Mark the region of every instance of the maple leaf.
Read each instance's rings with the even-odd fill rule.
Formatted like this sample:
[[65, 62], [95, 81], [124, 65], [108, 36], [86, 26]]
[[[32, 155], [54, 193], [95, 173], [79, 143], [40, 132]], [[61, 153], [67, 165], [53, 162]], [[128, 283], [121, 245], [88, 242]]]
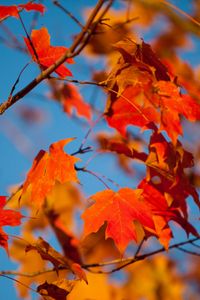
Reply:
[[78, 263], [75, 263], [70, 259], [65, 256], [64, 256], [58, 252], [52, 247], [44, 240], [43, 240], [40, 236], [35, 244], [29, 244], [26, 248], [26, 252], [33, 250], [37, 251], [43, 260], [47, 260], [53, 264], [56, 271], [58, 273], [59, 268], [62, 267], [68, 269], [69, 269], [75, 274], [76, 274], [79, 279], [84, 280], [87, 284], [87, 278], [85, 273], [81, 267]]
[[[147, 180], [152, 182], [150, 183], [161, 192], [166, 195], [166, 199], [170, 206], [173, 201], [173, 206], [178, 208], [182, 211], [183, 215], [187, 218], [187, 211], [186, 198], [191, 195], [193, 198], [197, 206], [200, 207], [200, 203], [198, 194], [194, 187], [190, 183], [185, 173], [184, 169], [191, 167], [194, 165], [193, 157], [191, 153], [183, 149], [182, 144], [178, 141], [176, 145], [166, 141], [165, 137], [160, 133], [154, 132], [150, 140], [149, 148], [149, 152], [150, 152], [146, 161], [146, 165], [148, 166], [147, 173]], [[153, 179], [158, 178], [157, 182]]]
[[19, 4], [18, 7], [25, 9], [27, 11], [35, 10], [36, 11], [40, 12], [42, 15], [45, 11], [45, 6], [43, 4], [39, 4], [28, 2], [30, 3], [23, 4]]
[[64, 112], [65, 112], [70, 116], [71, 116], [74, 109], [75, 109], [78, 116], [81, 116], [89, 120], [91, 119], [91, 110], [90, 105], [85, 102], [84, 101], [78, 89], [75, 85], [69, 83], [60, 85], [58, 85], [58, 83], [51, 80], [50, 84], [52, 89], [51, 97], [57, 100], [62, 104]]
[[125, 139], [119, 134], [110, 135], [103, 132], [97, 135], [97, 140], [100, 146], [100, 150], [106, 151], [110, 151], [115, 152], [116, 155], [118, 160], [118, 163], [121, 169], [126, 172], [126, 174], [132, 175], [134, 174], [134, 170], [132, 164], [131, 165], [132, 160], [130, 159], [138, 159], [143, 161], [144, 162], [146, 161], [147, 155], [146, 153], [140, 151], [143, 147], [143, 141], [138, 138], [132, 138], [131, 135]]
[[78, 182], [78, 181], [74, 165], [79, 159], [69, 155], [64, 152], [63, 149], [66, 144], [73, 140], [73, 138], [68, 138], [57, 142], [50, 145], [49, 149], [49, 153], [43, 150], [40, 151], [34, 160], [33, 164], [31, 168], [23, 185], [22, 196], [27, 190], [30, 186], [31, 192], [31, 202], [37, 206], [41, 206], [45, 198], [52, 189], [57, 181], [61, 183], [71, 182]]
[[[24, 38], [24, 40], [28, 49], [28, 50], [32, 57], [33, 61], [34, 61], [40, 64], [42, 68], [46, 69], [47, 68], [54, 64], [57, 60], [67, 52], [68, 48], [61, 46], [51, 46], [50, 43], [50, 36], [48, 32], [47, 28], [43, 27], [41, 29], [37, 30], [32, 30], [31, 35], [32, 46], [28, 38]], [[71, 71], [63, 64], [59, 66], [58, 66], [55, 71], [60, 77], [72, 76], [72, 75]], [[67, 58], [65, 62], [69, 63], [73, 63], [73, 60], [71, 58]], [[37, 57], [36, 58], [35, 52], [37, 53]], [[33, 49], [34, 46], [34, 51]]]
[[133, 42], [127, 41], [121, 41], [114, 46], [122, 55], [108, 77], [107, 81], [109, 93], [106, 112], [106, 119], [109, 125], [115, 128], [125, 137], [128, 125], [140, 126], [143, 130], [152, 128], [152, 123], [156, 123], [160, 125], [160, 130], [165, 130], [175, 145], [176, 144], [178, 136], [182, 134], [182, 128], [180, 118], [182, 115], [192, 122], [200, 119], [200, 106], [198, 102], [189, 95], [182, 95], [175, 83], [170, 81], [166, 68], [159, 60], [149, 45], [143, 42], [139, 45]]
[[186, 217], [181, 215], [179, 208], [173, 205], [168, 205], [167, 201], [163, 193], [152, 184], [144, 179], [137, 187], [143, 190], [142, 194], [144, 198], [147, 205], [151, 209], [154, 222], [155, 226], [155, 234], [158, 236], [159, 240], [164, 247], [168, 249], [170, 239], [173, 236], [170, 228], [168, 225], [168, 221], [174, 221], [180, 225], [186, 232], [189, 236], [189, 233], [198, 236], [196, 229], [188, 222]]
[[159, 59], [152, 49], [151, 46], [143, 41], [142, 42], [141, 44], [138, 44], [133, 41], [130, 40], [130, 39], [126, 39], [128, 40], [120, 41], [114, 45], [115, 49], [117, 49], [122, 55], [125, 61], [130, 63], [137, 62], [135, 63], [140, 62], [147, 65], [149, 68], [149, 66], [154, 68], [155, 72], [155, 76], [157, 80], [162, 80], [169, 81], [170, 79], [169, 75], [167, 73], [168, 71], [166, 67]]
[[1, 5], [0, 8], [0, 20], [4, 20], [3, 19], [11, 16], [17, 18], [19, 18], [19, 15], [20, 9], [25, 9], [27, 11], [33, 11], [31, 10], [37, 11], [43, 14], [45, 10], [45, 6], [41, 4], [27, 3], [26, 4], [22, 4], [16, 5], [7, 6]]
[[66, 300], [67, 295], [71, 292], [77, 282], [73, 280], [70, 280], [62, 279], [49, 283], [46, 280], [46, 282], [42, 284], [37, 287], [37, 291], [43, 298], [47, 300], [51, 297], [51, 299], [56, 300]]
[[82, 216], [85, 222], [84, 227], [84, 237], [93, 232], [97, 232], [102, 225], [107, 222], [106, 234], [106, 238], [112, 238], [120, 252], [124, 252], [127, 245], [131, 240], [137, 241], [137, 233], [133, 221], [139, 221], [141, 225], [152, 229], [153, 230], [155, 229], [151, 211], [148, 207], [143, 200], [142, 193], [142, 189], [133, 190], [129, 188], [123, 188], [116, 192], [109, 190], [102, 191], [97, 193], [91, 197], [96, 203], [90, 207], [86, 210]]
[[182, 129], [180, 121], [180, 115], [183, 115], [187, 119], [192, 122], [200, 119], [200, 104], [194, 99], [188, 95], [181, 95], [176, 85], [171, 82], [159, 81], [154, 87], [158, 98], [156, 101], [160, 103], [161, 114], [161, 118], [160, 122], [161, 124], [160, 129], [162, 130], [164, 129], [172, 140], [175, 145], [178, 135], [182, 133]]
[[106, 113], [107, 117], [106, 116], [107, 121], [110, 126], [115, 128], [124, 136], [126, 136], [126, 132], [127, 126], [132, 125], [138, 126], [143, 128], [143, 129], [147, 128], [151, 128], [151, 122], [159, 122], [160, 115], [146, 97], [145, 94], [145, 90], [139, 85], [134, 86], [128, 86], [119, 97], [113, 102], [109, 108], [108, 112]]
[[6, 203], [6, 197], [4, 196], [0, 196], [0, 246], [3, 247], [8, 251], [8, 235], [3, 231], [1, 227], [9, 225], [10, 226], [15, 226], [20, 225], [22, 216], [21, 213], [8, 209], [4, 209], [4, 207]]

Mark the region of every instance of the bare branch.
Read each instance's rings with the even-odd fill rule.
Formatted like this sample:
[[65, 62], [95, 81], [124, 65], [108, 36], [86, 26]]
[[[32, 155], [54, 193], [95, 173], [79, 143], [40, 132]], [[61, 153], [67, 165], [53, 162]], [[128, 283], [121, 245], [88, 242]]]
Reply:
[[[127, 258], [123, 259], [116, 259], [111, 261], [99, 263], [87, 264], [82, 264], [81, 267], [93, 273], [101, 273], [108, 274], [116, 272], [126, 267], [127, 266], [155, 255], [159, 253], [165, 252], [167, 250], [163, 247], [157, 250], [140, 255], [134, 255], [134, 257]], [[42, 274], [53, 272], [55, 271], [55, 268], [50, 268], [52, 269], [37, 271], [39, 272], [29, 273], [24, 273], [13, 271], [8, 270], [2, 271], [0, 271], [0, 276], [2, 276], [6, 277], [6, 275], [18, 276], [29, 277], [35, 277]], [[178, 243], [174, 244], [169, 247], [169, 251], [171, 249], [179, 249], [182, 245], [192, 244], [196, 241], [200, 240], [200, 236], [195, 238], [191, 239]], [[112, 265], [116, 265], [114, 264], [118, 264], [121, 266], [112, 269], [109, 271], [97, 270], [99, 271], [91, 270], [92, 269], [98, 267], [103, 267]], [[57, 268], [59, 269], [57, 270], [65, 270], [66, 268], [62, 266], [61, 266]], [[187, 252], [187, 253], [191, 254], [195, 254], [191, 251]], [[139, 249], [140, 248], [143, 243], [141, 243], [138, 248]], [[137, 249], [136, 253], [139, 252]], [[8, 278], [13, 279], [13, 278], [8, 277]]]
[[77, 56], [84, 48], [87, 44], [90, 38], [94, 32], [99, 22], [100, 22], [104, 15], [112, 4], [113, 4], [114, 0], [110, 0], [98, 18], [97, 21], [94, 22], [95, 19], [105, 2], [108, 2], [105, 0], [99, 0], [96, 6], [92, 12], [85, 26], [76, 38], [72, 45], [65, 54], [58, 59], [55, 63], [41, 73], [25, 87], [17, 93], [10, 98], [8, 99], [0, 105], [0, 114], [3, 114], [5, 110], [6, 110], [26, 95], [45, 79], [49, 77], [50, 74], [56, 70], [56, 68], [65, 62], [67, 58], [71, 58]]
[[[108, 271], [104, 271], [102, 270], [94, 272], [95, 273], [103, 273], [110, 274], [118, 271], [126, 267], [127, 266], [137, 262], [143, 260], [147, 258], [155, 255], [159, 253], [165, 252], [167, 250], [163, 247], [161, 248], [156, 250], [142, 255], [135, 256], [130, 258], [120, 259], [103, 263], [98, 263], [82, 265], [82, 267], [86, 269], [92, 271], [90, 270], [91, 268], [102, 267], [107, 266], [115, 264], [120, 264], [120, 266], [112, 269], [113, 270]], [[174, 244], [169, 247], [169, 251], [171, 249], [176, 249], [181, 246], [188, 244], [191, 244], [196, 241], [200, 239], [200, 237], [197, 237], [186, 241]]]
[[83, 81], [74, 79], [65, 79], [51, 76], [49, 79], [59, 80], [60, 81], [74, 83], [84, 85], [94, 85], [104, 87], [108, 86], [107, 85], [104, 81], [102, 82], [87, 81]]

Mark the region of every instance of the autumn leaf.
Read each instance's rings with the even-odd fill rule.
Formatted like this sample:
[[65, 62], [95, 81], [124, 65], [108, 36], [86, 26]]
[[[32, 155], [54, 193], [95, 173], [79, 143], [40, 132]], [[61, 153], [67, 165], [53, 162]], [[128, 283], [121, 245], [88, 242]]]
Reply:
[[63, 255], [57, 251], [52, 247], [44, 240], [40, 237], [39, 237], [36, 243], [27, 245], [27, 246], [25, 251], [28, 252], [32, 250], [33, 250], [37, 251], [43, 260], [46, 260], [52, 263], [54, 267], [56, 272], [58, 273], [60, 267], [61, 268], [68, 269], [72, 271], [79, 279], [84, 280], [87, 284], [87, 278], [85, 273], [79, 264], [74, 262], [70, 259]]
[[48, 300], [50, 296], [52, 300], [66, 300], [67, 295], [71, 292], [77, 282], [73, 280], [70, 280], [63, 279], [59, 280], [49, 283], [47, 281], [37, 287], [37, 292], [46, 300]]
[[188, 223], [187, 219], [183, 217], [179, 211], [179, 209], [174, 206], [170, 207], [167, 202], [163, 194], [147, 181], [144, 180], [139, 184], [138, 189], [134, 190], [129, 188], [123, 188], [116, 192], [109, 190], [102, 191], [97, 193], [91, 197], [96, 203], [87, 209], [82, 216], [84, 220], [84, 237], [93, 232], [97, 232], [102, 225], [107, 221], [107, 225], [105, 234], [106, 238], [112, 238], [120, 252], [123, 253], [129, 242], [133, 240], [137, 242], [138, 240], [137, 231], [134, 222], [139, 222], [143, 228], [146, 237], [153, 235], [157, 236], [163, 246], [168, 249], [170, 239], [173, 235], [168, 223], [172, 220], [178, 223], [188, 234], [191, 233], [197, 236], [198, 234], [196, 230], [192, 225]]
[[139, 85], [133, 86], [129, 85], [123, 92], [120, 97], [115, 100], [111, 105], [108, 110], [106, 119], [109, 125], [115, 128], [124, 136], [126, 136], [127, 127], [130, 125], [138, 126], [144, 129], [151, 129], [151, 123], [154, 122], [156, 123], [159, 122], [160, 115], [149, 101], [145, 96], [145, 90]]
[[55, 143], [51, 144], [49, 148], [49, 153], [43, 150], [40, 151], [34, 160], [33, 164], [31, 168], [23, 185], [22, 194], [23, 195], [29, 187], [31, 190], [31, 201], [36, 207], [40, 207], [43, 203], [46, 196], [50, 193], [54, 186], [57, 181], [61, 183], [74, 182], [78, 182], [78, 180], [74, 166], [74, 165], [79, 159], [74, 157], [67, 154], [63, 151], [63, 147], [68, 143], [74, 139], [65, 139]]
[[[66, 47], [60, 46], [51, 46], [50, 43], [50, 36], [48, 32], [47, 28], [43, 27], [40, 29], [36, 30], [32, 30], [31, 34], [31, 38], [32, 44], [30, 44], [30, 42], [28, 38], [24, 38], [24, 40], [28, 49], [28, 50], [32, 57], [33, 61], [40, 64], [43, 69], [45, 69], [49, 67], [55, 63], [58, 59], [66, 53], [68, 49]], [[63, 64], [59, 66], [58, 66], [55, 71], [60, 77], [72, 76], [72, 74], [70, 70], [66, 68], [64, 64]], [[68, 58], [64, 61], [68, 63], [73, 63], [73, 60], [70, 58]], [[37, 58], [35, 53], [35, 52], [37, 53]]]
[[137, 64], [137, 62], [143, 63], [145, 66], [145, 64], [149, 67], [154, 68], [155, 72], [155, 76], [157, 80], [161, 80], [168, 81], [171, 79], [167, 73], [168, 71], [164, 64], [161, 62], [156, 54], [152, 49], [151, 46], [143, 41], [139, 44], [129, 39], [120, 41], [114, 45], [115, 49], [116, 49], [121, 53], [124, 58], [125, 61], [130, 63]]
[[7, 6], [1, 5], [0, 8], [0, 21], [4, 19], [5, 18], [12, 16], [12, 17], [19, 18], [19, 13], [21, 9], [25, 9], [27, 11], [33, 11], [31, 10], [37, 11], [43, 14], [45, 10], [45, 6], [41, 4], [36, 4], [32, 3], [28, 2], [30, 3], [15, 5]]
[[188, 178], [185, 173], [185, 168], [191, 168], [194, 164], [194, 160], [192, 154], [184, 149], [183, 150], [182, 144], [178, 141], [176, 145], [172, 143], [167, 141], [161, 133], [154, 132], [150, 139], [149, 150], [149, 154], [146, 161], [147, 169], [147, 175], [146, 177], [148, 181], [165, 196], [168, 203], [170, 206], [173, 202], [173, 206], [179, 208], [187, 219], [188, 214], [187, 209], [186, 199], [188, 196], [192, 196], [197, 206], [200, 207], [200, 203], [198, 194], [194, 187], [191, 184]]
[[174, 261], [170, 258], [163, 255], [159, 254], [153, 257], [134, 264], [127, 268], [127, 282], [123, 285], [122, 289], [122, 293], [121, 299], [129, 299], [129, 295], [131, 295], [132, 299], [156, 299], [158, 294], [158, 289], [162, 300], [180, 300], [184, 298], [185, 291], [185, 287], [182, 279], [182, 275], [178, 269]]
[[151, 232], [157, 236], [161, 244], [168, 250], [170, 240], [173, 235], [171, 230], [168, 224], [170, 220], [173, 221], [180, 225], [185, 231], [189, 235], [190, 233], [196, 236], [198, 236], [197, 230], [188, 222], [187, 217], [182, 215], [180, 211], [180, 208], [173, 204], [169, 205], [165, 197], [165, 194], [158, 189], [156, 189], [156, 185], [151, 184], [151, 183], [144, 179], [137, 187], [143, 190], [142, 195], [144, 197], [146, 205], [149, 207], [152, 212], [152, 217], [154, 221], [155, 227], [155, 232]]
[[179, 88], [174, 82], [170, 81], [166, 68], [159, 60], [149, 45], [143, 42], [141, 45], [126, 40], [117, 43], [115, 47], [121, 54], [119, 61], [114, 67], [107, 79], [109, 94], [106, 111], [106, 119], [109, 125], [115, 128], [125, 137], [129, 125], [139, 126], [143, 129], [152, 129], [151, 123], [159, 124], [161, 130], [165, 130], [175, 145], [179, 136], [183, 134], [180, 118], [183, 116], [190, 121], [193, 122], [200, 119], [200, 106], [198, 102], [189, 95], [181, 94]]
[[192, 122], [200, 120], [200, 104], [194, 99], [188, 95], [181, 95], [176, 85], [171, 82], [159, 81], [154, 87], [156, 92], [154, 96], [159, 98], [155, 100], [160, 103], [161, 115], [161, 119], [160, 123], [161, 123], [160, 129], [166, 131], [168, 135], [172, 140], [175, 145], [178, 135], [181, 134], [182, 136], [182, 127], [180, 121], [180, 116], [183, 115], [187, 119]]
[[28, 2], [30, 3], [23, 4], [19, 4], [18, 7], [25, 9], [27, 11], [35, 10], [36, 11], [40, 12], [42, 15], [45, 11], [45, 6], [43, 4], [39, 4]]
[[114, 241], [118, 249], [123, 253], [128, 244], [132, 240], [137, 241], [137, 233], [133, 221], [138, 221], [142, 224], [140, 225], [150, 228], [154, 230], [154, 223], [152, 217], [152, 212], [146, 205], [142, 198], [142, 190], [140, 189], [135, 190], [128, 188], [123, 188], [116, 192], [109, 190], [102, 191], [97, 193], [91, 197], [95, 202], [92, 206], [87, 209], [82, 216], [84, 222], [84, 237], [93, 232], [97, 232], [102, 225], [107, 222], [106, 234], [106, 238], [112, 238]]
[[20, 225], [22, 216], [20, 212], [15, 211], [8, 209], [4, 209], [4, 207], [6, 203], [6, 197], [4, 196], [0, 196], [0, 246], [4, 248], [5, 248], [6, 251], [8, 251], [8, 235], [3, 231], [2, 227], [5, 226], [15, 226]]
[[78, 89], [75, 85], [68, 83], [60, 85], [59, 85], [51, 80], [50, 85], [52, 89], [52, 92], [50, 96], [54, 99], [55, 99], [61, 103], [64, 111], [67, 115], [72, 116], [73, 110], [75, 110], [77, 115], [85, 118], [88, 120], [92, 119], [91, 118], [91, 110], [90, 105], [85, 102], [80, 93]]

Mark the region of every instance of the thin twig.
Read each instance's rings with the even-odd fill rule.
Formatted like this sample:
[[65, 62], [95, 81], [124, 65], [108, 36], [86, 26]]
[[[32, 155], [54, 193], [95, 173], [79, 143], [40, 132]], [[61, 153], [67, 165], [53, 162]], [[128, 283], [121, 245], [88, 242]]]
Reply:
[[15, 271], [6, 270], [2, 271], [0, 271], [0, 276], [3, 275], [10, 275], [15, 276], [26, 277], [30, 278], [38, 276], [44, 274], [52, 272], [56, 272], [55, 268], [51, 268], [53, 269], [43, 270], [31, 273], [23, 273]]
[[140, 252], [145, 240], [145, 238], [143, 238], [137, 248], [135, 253], [134, 257], [137, 257], [139, 253]]
[[[0, 276], [6, 278], [10, 279], [10, 280], [14, 281], [19, 284], [36, 293], [38, 293], [38, 292], [29, 286], [23, 283], [18, 280], [8, 276], [7, 275], [2, 273], [3, 272], [0, 272]], [[11, 272], [10, 275], [12, 275]]]
[[182, 246], [178, 246], [177, 249], [185, 253], [197, 256], [200, 256], [200, 253], [199, 253], [189, 250], [186, 249], [181, 247]]
[[[99, 267], [107, 266], [115, 264], [123, 264], [120, 266], [112, 269], [112, 270], [104, 272], [105, 271], [98, 271], [95, 273], [109, 273], [107, 274], [113, 273], [122, 269], [129, 265], [134, 263], [138, 261], [140, 261], [157, 254], [163, 252], [167, 250], [163, 247], [159, 249], [142, 255], [135, 256], [130, 258], [120, 259], [103, 263], [97, 263], [82, 265], [82, 267], [88, 270], [89, 269]], [[175, 248], [177, 248], [184, 245], [189, 244], [196, 241], [200, 239], [200, 237], [198, 237], [186, 241], [174, 244], [169, 247], [169, 250]]]
[[194, 242], [191, 243], [197, 248], [200, 248], [200, 245], [198, 245]]
[[80, 148], [76, 151], [70, 154], [72, 156], [74, 156], [78, 154], [85, 154], [85, 153], [93, 151], [92, 147], [90, 146], [84, 148]]
[[19, 19], [25, 32], [27, 38], [30, 44], [36, 58], [38, 65], [40, 66], [39, 58], [36, 50], [30, 37], [23, 21], [20, 15], [20, 13], [18, 13], [19, 17]]
[[75, 165], [75, 170], [78, 171], [84, 172], [89, 174], [97, 178], [106, 188], [106, 189], [110, 189], [110, 188], [104, 181], [100, 176], [103, 176], [99, 174], [90, 170], [85, 168], [86, 167], [80, 167], [80, 168], [76, 166]]
[[[65, 62], [67, 58], [71, 58], [77, 56], [84, 48], [87, 44], [89, 38], [93, 33], [95, 30], [97, 25], [93, 27], [93, 23], [97, 15], [105, 2], [105, 0], [99, 0], [96, 6], [92, 12], [84, 28], [79, 34], [74, 41], [72, 45], [65, 54], [60, 57], [55, 63], [48, 68], [42, 72], [33, 80], [26, 86], [12, 97], [4, 102], [0, 105], [0, 114], [2, 114], [10, 107], [25, 96], [26, 95], [45, 79], [52, 73], [56, 70], [56, 68]], [[101, 14], [100, 15], [100, 16], [95, 23], [97, 22], [98, 23], [107, 11], [114, 1], [115, 0], [110, 0], [108, 4]], [[85, 38], [85, 37], [87, 33], [87, 38]]]
[[54, 77], [52, 76], [48, 79], [52, 79], [60, 81], [74, 83], [84, 85], [93, 85], [105, 87], [106, 85], [106, 83], [104, 82], [98, 82], [88, 81], [84, 81], [73, 79], [65, 79], [57, 77]]
[[53, 3], [55, 5], [58, 7], [65, 13], [77, 24], [83, 29], [84, 27], [81, 23], [71, 12], [61, 5], [58, 1], [54, 0]]
[[[16, 47], [18, 49], [23, 49], [24, 52], [25, 49], [18, 39], [16, 37], [4, 23], [0, 23], [0, 25], [3, 31], [5, 32], [7, 38], [8, 36], [12, 41], [12, 45]], [[8, 41], [7, 42], [8, 44]]]
[[168, 1], [164, 0], [160, 0], [160, 2], [173, 9], [188, 19], [193, 23], [197, 25], [198, 26], [200, 26], [200, 22], [199, 22], [191, 16], [185, 12], [181, 9], [177, 7], [177, 6], [173, 4]]
[[15, 82], [12, 87], [10, 92], [9, 97], [11, 97], [16, 87], [19, 82], [21, 76], [25, 69], [28, 67], [29, 63], [27, 63], [22, 69], [19, 74]]
[[[129, 265], [145, 259], [152, 256], [165, 251], [167, 250], [164, 247], [159, 249], [142, 255], [138, 255], [133, 257], [122, 259], [116, 259], [111, 261], [105, 262], [96, 263], [88, 264], [82, 264], [81, 267], [91, 272], [96, 273], [107, 273], [109, 274], [118, 271], [123, 268], [124, 268]], [[22, 273], [14, 271], [7, 270], [3, 271], [0, 271], [0, 276], [2, 276], [6, 277], [6, 275], [20, 276], [29, 277], [35, 277], [42, 274], [53, 272], [55, 271], [55, 267], [51, 269], [38, 271], [39, 272], [29, 273]], [[198, 237], [189, 240], [174, 244], [169, 247], [169, 250], [174, 248], [177, 249], [184, 245], [188, 244], [192, 244], [200, 239], [200, 237]], [[92, 268], [110, 266], [116, 264], [120, 264], [120, 266], [112, 269], [113, 270], [107, 271], [102, 271], [104, 270], [96, 271], [91, 270]], [[60, 266], [59, 265], [58, 270], [65, 270], [65, 266]], [[194, 253], [189, 253], [192, 254]]]

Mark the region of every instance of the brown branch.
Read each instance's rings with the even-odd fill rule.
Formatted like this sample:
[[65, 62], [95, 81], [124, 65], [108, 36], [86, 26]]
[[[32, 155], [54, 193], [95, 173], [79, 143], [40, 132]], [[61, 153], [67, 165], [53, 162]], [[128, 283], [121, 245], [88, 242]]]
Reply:
[[48, 79], [53, 79], [55, 80], [67, 82], [79, 84], [84, 85], [94, 85], [104, 87], [108, 86], [107, 85], [104, 81], [100, 82], [88, 81], [84, 81], [73, 79], [62, 79], [64, 78], [55, 77], [52, 76]]
[[[113, 270], [107, 271], [102, 271], [102, 270], [94, 272], [97, 273], [103, 273], [110, 274], [118, 271], [126, 267], [127, 266], [157, 254], [165, 251], [167, 250], [163, 247], [161, 248], [156, 250], [142, 255], [138, 255], [130, 258], [121, 259], [117, 259], [115, 260], [102, 263], [98, 263], [88, 264], [82, 265], [82, 269], [83, 268], [90, 271], [91, 268], [102, 267], [111, 265], [116, 264], [121, 264], [120, 266], [112, 269]], [[179, 247], [187, 244], [191, 244], [196, 241], [200, 239], [200, 237], [197, 237], [186, 241], [174, 244], [169, 247], [169, 250], [175, 248], [175, 249]], [[189, 254], [193, 254], [192, 252]]]
[[71, 58], [77, 56], [83, 49], [87, 44], [87, 43], [94, 32], [98, 24], [111, 5], [113, 4], [114, 0], [110, 0], [105, 8], [95, 22], [94, 21], [102, 7], [107, 0], [99, 0], [96, 6], [92, 12], [85, 26], [76, 38], [72, 45], [65, 54], [58, 59], [55, 63], [41, 73], [25, 87], [17, 93], [8, 99], [0, 105], [0, 114], [3, 114], [5, 110], [6, 110], [26, 95], [45, 79], [49, 77], [50, 74], [56, 70], [56, 68], [65, 62], [67, 58]]
[[[26, 277], [30, 278], [34, 277], [48, 273], [52, 272], [56, 272], [55, 268], [51, 268], [53, 269], [43, 270], [31, 273], [23, 273], [15, 271], [6, 270], [2, 271], [0, 271], [0, 276], [5, 275], [10, 275], [15, 276]], [[63, 270], [63, 267], [62, 268]]]
[[200, 253], [198, 253], [194, 251], [188, 250], [180, 246], [178, 246], [177, 249], [185, 253], [197, 256], [200, 256]]
[[[96, 273], [106, 273], [108, 274], [113, 273], [122, 269], [129, 265], [145, 259], [152, 256], [165, 251], [167, 250], [163, 247], [161, 248], [156, 250], [142, 255], [135, 255], [134, 257], [122, 259], [116, 259], [111, 261], [100, 263], [86, 264], [82, 264], [81, 267], [91, 272]], [[42, 270], [37, 272], [31, 273], [24, 273], [8, 270], [0, 271], [0, 276], [12, 275], [13, 276], [31, 277], [35, 277], [42, 274], [53, 272], [55, 271], [55, 268], [50, 268], [52, 269]], [[168, 250], [176, 248], [177, 249], [182, 246], [188, 244], [192, 244], [196, 241], [200, 240], [200, 237], [195, 238], [171, 245]], [[116, 265], [114, 264], [122, 264], [118, 267], [114, 268], [113, 269], [109, 271], [104, 271], [102, 270], [98, 271], [94, 271], [90, 268], [103, 267], [112, 265]], [[57, 268], [59, 269], [57, 270], [63, 270], [67, 269], [63, 266], [61, 266]], [[191, 250], [189, 254], [194, 254]], [[141, 243], [138, 248], [140, 248]]]

